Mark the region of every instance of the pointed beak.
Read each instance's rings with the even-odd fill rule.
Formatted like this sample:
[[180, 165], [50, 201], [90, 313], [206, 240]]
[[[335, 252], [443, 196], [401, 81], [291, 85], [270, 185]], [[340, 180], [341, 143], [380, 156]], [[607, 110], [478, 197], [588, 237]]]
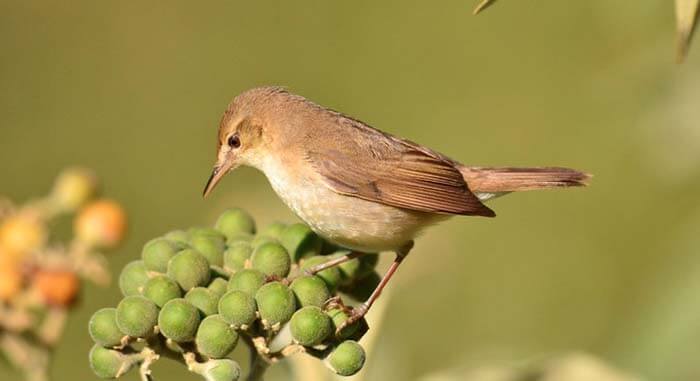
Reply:
[[221, 179], [227, 172], [227, 170], [223, 170], [222, 166], [215, 166], [207, 182], [203, 192], [203, 197], [207, 197], [210, 192], [214, 189], [217, 184]]

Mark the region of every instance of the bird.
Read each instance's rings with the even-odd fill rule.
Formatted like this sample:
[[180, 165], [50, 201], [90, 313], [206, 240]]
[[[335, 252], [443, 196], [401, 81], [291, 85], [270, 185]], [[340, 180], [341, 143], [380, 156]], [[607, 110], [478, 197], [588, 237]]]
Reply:
[[203, 193], [205, 198], [227, 173], [242, 165], [258, 169], [266, 176], [272, 188], [283, 202], [318, 235], [335, 244], [351, 250], [348, 254], [311, 268], [306, 272], [313, 274], [367, 253], [395, 252], [394, 260], [369, 298], [351, 310], [346, 326], [364, 317], [414, 245], [414, 239], [426, 228], [454, 216], [472, 216], [495, 217], [495, 213], [485, 202], [512, 192], [542, 189], [584, 186], [590, 177], [587, 173], [564, 167], [496, 167], [468, 166], [417, 143], [380, 131], [359, 120], [315, 103], [282, 87], [268, 86], [246, 90], [234, 98], [225, 111], [218, 128], [216, 161]]

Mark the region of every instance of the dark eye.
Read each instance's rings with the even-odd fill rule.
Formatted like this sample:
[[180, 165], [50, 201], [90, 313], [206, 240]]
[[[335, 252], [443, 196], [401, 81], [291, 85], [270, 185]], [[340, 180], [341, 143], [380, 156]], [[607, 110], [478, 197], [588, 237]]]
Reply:
[[241, 144], [240, 139], [238, 136], [239, 135], [233, 134], [235, 135], [231, 135], [228, 139], [228, 143], [229, 147], [234, 148], [239, 148]]

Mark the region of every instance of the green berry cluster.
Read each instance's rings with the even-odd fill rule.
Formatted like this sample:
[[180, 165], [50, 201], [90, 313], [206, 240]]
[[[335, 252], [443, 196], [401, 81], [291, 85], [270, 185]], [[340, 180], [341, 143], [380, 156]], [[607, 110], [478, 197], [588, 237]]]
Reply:
[[127, 264], [119, 276], [119, 286], [124, 297], [115, 308], [104, 308], [94, 313], [89, 323], [89, 332], [95, 344], [89, 355], [91, 367], [100, 378], [117, 378], [139, 364], [142, 372], [149, 373], [148, 364], [161, 356], [174, 358], [186, 364], [189, 370], [211, 381], [238, 380], [241, 373], [239, 365], [228, 357], [239, 342], [246, 343], [265, 365], [302, 351], [323, 360], [337, 375], [349, 376], [358, 372], [364, 364], [365, 352], [358, 342], [368, 329], [365, 319], [346, 325], [351, 310], [345, 306], [344, 300], [364, 301], [379, 282], [380, 276], [374, 271], [378, 254], [365, 254], [312, 275], [311, 268], [350, 253], [320, 238], [307, 225], [274, 223], [257, 232], [254, 219], [242, 209], [229, 209], [218, 218], [213, 228], [203, 227], [172, 231], [145, 244], [140, 259]]

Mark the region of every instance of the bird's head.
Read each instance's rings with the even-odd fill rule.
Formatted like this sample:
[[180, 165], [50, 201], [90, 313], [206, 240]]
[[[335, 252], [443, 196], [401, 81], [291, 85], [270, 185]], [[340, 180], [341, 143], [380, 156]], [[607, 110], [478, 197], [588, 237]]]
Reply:
[[226, 174], [241, 165], [245, 165], [260, 168], [263, 160], [276, 152], [273, 145], [282, 138], [278, 126], [284, 124], [277, 120], [281, 112], [280, 105], [288, 93], [281, 88], [273, 87], [263, 87], [249, 90], [236, 97], [229, 105], [220, 122], [217, 141], [217, 155], [213, 170], [203, 192], [205, 198]]

